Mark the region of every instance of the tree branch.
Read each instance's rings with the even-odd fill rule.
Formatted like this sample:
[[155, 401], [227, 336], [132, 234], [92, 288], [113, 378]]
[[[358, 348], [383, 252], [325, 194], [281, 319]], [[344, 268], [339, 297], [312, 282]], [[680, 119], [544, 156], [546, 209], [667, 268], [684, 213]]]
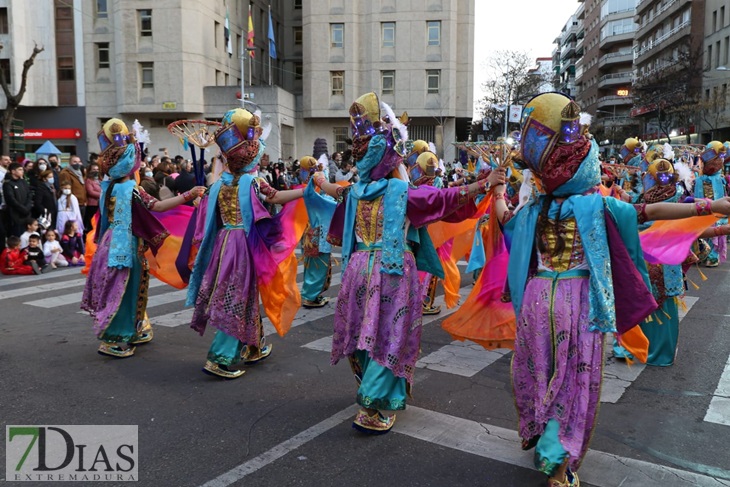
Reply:
[[[44, 47], [39, 48], [37, 44], [34, 43], [33, 51], [30, 57], [24, 61], [23, 65], [23, 69], [21, 79], [21, 84], [20, 88], [18, 92], [13, 98], [13, 102], [16, 106], [20, 104], [26, 90], [27, 84], [28, 71], [34, 63], [35, 59], [37, 55], [44, 51]], [[7, 101], [10, 103], [10, 100]]]

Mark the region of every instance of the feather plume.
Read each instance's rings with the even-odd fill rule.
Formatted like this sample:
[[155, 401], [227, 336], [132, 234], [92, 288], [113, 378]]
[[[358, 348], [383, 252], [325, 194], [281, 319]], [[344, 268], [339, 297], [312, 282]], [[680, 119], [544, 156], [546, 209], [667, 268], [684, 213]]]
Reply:
[[428, 142], [429, 151], [435, 154], [436, 154], [436, 147], [434, 143], [432, 142]]
[[519, 204], [515, 209], [515, 213], [522, 208], [525, 204], [529, 202], [532, 195], [533, 191], [532, 175], [530, 169], [525, 169], [522, 173], [523, 177], [523, 181], [519, 191]]
[[401, 139], [405, 141], [408, 140], [408, 129], [395, 114], [390, 106], [381, 100], [380, 104], [382, 109], [390, 121], [393, 127], [398, 129]]
[[150, 139], [148, 130], [145, 130], [139, 121], [136, 118], [132, 126], [135, 134], [135, 137], [138, 143], [146, 144], [146, 145], [150, 144]]
[[678, 162], [673, 165], [677, 173], [680, 180], [684, 182], [686, 189], [691, 193], [693, 189], [695, 176], [688, 164], [684, 162]]
[[670, 144], [666, 143], [665, 143], [663, 147], [663, 158], [669, 161], [673, 160], [675, 156], [674, 150]]
[[579, 122], [581, 126], [588, 126], [591, 124], [592, 120], [592, 115], [589, 115], [591, 114], [585, 112], [581, 112], [579, 118]]
[[262, 112], [260, 108], [257, 108], [254, 112], [253, 114], [258, 117], [259, 120], [263, 119], [262, 118]]
[[327, 154], [326, 153], [321, 155], [320, 156], [318, 160], [318, 167], [320, 171], [324, 173], [327, 178], [329, 179], [329, 159]]
[[262, 127], [262, 133], [259, 138], [265, 141], [266, 141], [272, 130], [272, 123], [268, 123]]

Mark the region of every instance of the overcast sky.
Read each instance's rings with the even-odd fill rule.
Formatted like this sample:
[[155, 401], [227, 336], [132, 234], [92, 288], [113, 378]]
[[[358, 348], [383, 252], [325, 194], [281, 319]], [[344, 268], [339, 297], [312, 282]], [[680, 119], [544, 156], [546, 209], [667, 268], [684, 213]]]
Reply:
[[554, 47], [553, 42], [569, 18], [578, 8], [580, 4], [577, 0], [511, 0], [507, 1], [487, 0], [475, 0], [476, 7], [475, 18], [475, 63], [474, 68], [475, 80], [474, 84], [475, 88], [474, 98], [475, 102], [482, 97], [481, 85], [485, 78], [484, 62], [494, 51], [503, 50], [527, 51], [532, 57], [551, 57]]

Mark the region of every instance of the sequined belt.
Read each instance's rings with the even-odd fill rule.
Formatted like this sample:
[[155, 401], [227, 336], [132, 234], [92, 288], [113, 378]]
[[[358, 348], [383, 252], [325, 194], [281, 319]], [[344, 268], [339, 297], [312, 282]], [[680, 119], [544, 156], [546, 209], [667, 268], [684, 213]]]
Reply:
[[541, 279], [556, 280], [568, 279], [575, 278], [586, 278], [590, 277], [590, 273], [588, 269], [571, 269], [569, 270], [560, 272], [554, 271], [539, 271], [536, 277]]
[[226, 230], [240, 229], [244, 229], [246, 228], [242, 225], [234, 225], [226, 224], [222, 227]]
[[[363, 242], [358, 242], [356, 246], [356, 251], [365, 252], [371, 252], [382, 251], [382, 243], [367, 244]], [[413, 253], [411, 247], [406, 243], [404, 251]]]

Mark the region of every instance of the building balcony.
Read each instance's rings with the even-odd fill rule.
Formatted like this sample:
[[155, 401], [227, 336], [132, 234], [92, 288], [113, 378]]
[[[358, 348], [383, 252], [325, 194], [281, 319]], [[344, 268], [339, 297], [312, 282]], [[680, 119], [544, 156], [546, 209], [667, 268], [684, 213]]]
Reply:
[[578, 51], [582, 50], [584, 45], [585, 36], [579, 36], [577, 40], [575, 49]]
[[580, 20], [584, 19], [585, 15], [585, 3], [581, 1], [579, 6], [578, 9], [575, 14], [576, 18]]
[[608, 107], [627, 106], [633, 106], [633, 98], [630, 96], [625, 96], [611, 95], [609, 96], [603, 96], [597, 100], [597, 107], [600, 108]]
[[691, 29], [691, 20], [682, 23], [657, 39], [650, 42], [635, 52], [634, 61], [634, 65], [639, 65], [656, 54], [667, 48], [679, 40], [690, 35]]
[[633, 119], [629, 116], [617, 116], [613, 117], [609, 116], [610, 117], [601, 118], [600, 123], [605, 127], [615, 127], [631, 125], [636, 125], [637, 121]]
[[604, 87], [620, 85], [630, 83], [633, 81], [633, 72], [624, 72], [622, 73], [614, 73], [605, 75], [600, 77], [598, 83], [598, 88], [604, 88]]
[[646, 11], [656, 3], [657, 3], [661, 0], [640, 0], [636, 6], [636, 14], [639, 15]]
[[633, 42], [634, 38], [635, 30], [630, 30], [632, 31], [612, 34], [608, 35], [599, 41], [600, 47], [603, 49], [607, 49], [616, 44], [621, 43], [626, 43]]
[[576, 66], [575, 75], [576, 84], [582, 82], [582, 77], [584, 73], [584, 69], [583, 66]]
[[672, 17], [677, 12], [682, 9], [686, 5], [692, 2], [690, 0], [669, 0], [651, 18], [646, 20], [643, 24], [640, 24], [641, 18], [641, 14], [637, 8], [635, 20], [638, 25], [638, 28], [636, 38], [640, 39], [644, 37], [667, 19]]
[[561, 59], [564, 60], [574, 56], [576, 51], [576, 43], [577, 42], [573, 41], [564, 45], [561, 50]]
[[609, 53], [604, 55], [599, 58], [598, 65], [599, 69], [608, 66], [612, 67], [619, 64], [632, 64], [634, 58], [633, 54], [630, 50], [629, 52], [615, 52]]

